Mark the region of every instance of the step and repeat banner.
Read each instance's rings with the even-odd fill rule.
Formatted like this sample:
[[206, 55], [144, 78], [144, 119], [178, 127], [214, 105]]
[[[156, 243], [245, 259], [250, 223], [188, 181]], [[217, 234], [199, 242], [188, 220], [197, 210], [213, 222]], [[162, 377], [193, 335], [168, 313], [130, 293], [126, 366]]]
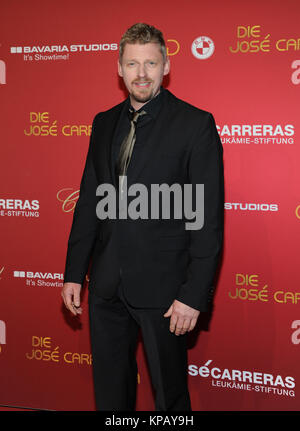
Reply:
[[[0, 5], [0, 90], [1, 106], [0, 209], [1, 231], [0, 274], [0, 404], [50, 410], [95, 410], [93, 390], [87, 299], [88, 273], [83, 294], [83, 315], [78, 319], [69, 314], [62, 304], [61, 291], [68, 238], [89, 142], [92, 120], [97, 113], [108, 109], [127, 97], [117, 72], [119, 40], [128, 27], [137, 22], [148, 22], [163, 31], [171, 62], [171, 71], [163, 85], [177, 96], [198, 107], [213, 113], [224, 149], [225, 183], [225, 239], [213, 310], [208, 315], [202, 314], [198, 325], [189, 336], [189, 366], [187, 371], [193, 410], [266, 411], [297, 411], [300, 405], [300, 273], [299, 269], [300, 217], [300, 130], [299, 107], [300, 83], [300, 4], [298, 0], [220, 1], [209, 2], [169, 0], [163, 2], [155, 0], [145, 5], [137, 0], [104, 2], [96, 0], [47, 2], [12, 0]], [[153, 393], [141, 337], [136, 350], [139, 370], [137, 410], [154, 410]]]

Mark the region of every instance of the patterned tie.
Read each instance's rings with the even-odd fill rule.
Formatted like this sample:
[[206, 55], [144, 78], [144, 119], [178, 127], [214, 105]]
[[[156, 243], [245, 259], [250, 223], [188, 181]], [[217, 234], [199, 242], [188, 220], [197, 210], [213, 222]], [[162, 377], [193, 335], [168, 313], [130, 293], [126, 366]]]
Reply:
[[125, 176], [130, 162], [132, 153], [136, 138], [136, 127], [139, 116], [147, 114], [144, 110], [140, 112], [134, 112], [131, 121], [131, 127], [128, 136], [124, 140], [121, 146], [117, 164], [117, 174], [122, 177], [120, 185], [121, 193], [123, 192], [122, 185], [123, 187], [123, 176]]

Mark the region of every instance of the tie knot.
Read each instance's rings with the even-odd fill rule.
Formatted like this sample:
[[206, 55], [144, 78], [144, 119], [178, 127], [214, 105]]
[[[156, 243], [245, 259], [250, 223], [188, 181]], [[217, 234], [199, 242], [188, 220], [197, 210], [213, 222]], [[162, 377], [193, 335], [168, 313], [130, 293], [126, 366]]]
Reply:
[[144, 110], [140, 112], [136, 111], [132, 113], [132, 121], [136, 124], [137, 122], [139, 117], [146, 114], [146, 113]]

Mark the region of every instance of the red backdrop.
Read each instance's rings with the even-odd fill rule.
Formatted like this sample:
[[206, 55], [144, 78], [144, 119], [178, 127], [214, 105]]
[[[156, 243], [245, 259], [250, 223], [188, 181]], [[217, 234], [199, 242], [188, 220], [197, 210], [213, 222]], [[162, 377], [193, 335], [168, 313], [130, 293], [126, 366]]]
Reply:
[[[89, 141], [90, 125], [95, 114], [120, 102], [125, 96], [117, 74], [118, 43], [123, 32], [135, 22], [145, 21], [163, 30], [171, 60], [171, 73], [165, 84], [175, 95], [214, 114], [223, 143], [226, 187], [225, 206], [225, 245], [213, 312], [209, 320], [202, 316], [201, 325], [189, 335], [189, 383], [193, 410], [298, 410], [299, 402], [300, 297], [298, 260], [300, 215], [299, 174], [300, 139], [299, 135], [300, 45], [299, 23], [300, 3], [296, 0], [203, 2], [157, 1], [144, 5], [138, 0], [105, 2], [95, 0], [46, 2], [13, 0], [0, 5], [1, 186], [0, 205], [1, 227], [0, 290], [0, 404], [58, 410], [94, 410], [86, 290], [83, 299], [84, 313], [78, 321], [65, 312], [60, 295], [68, 237]], [[139, 377], [137, 410], [154, 410], [154, 404], [142, 341], [138, 346]]]

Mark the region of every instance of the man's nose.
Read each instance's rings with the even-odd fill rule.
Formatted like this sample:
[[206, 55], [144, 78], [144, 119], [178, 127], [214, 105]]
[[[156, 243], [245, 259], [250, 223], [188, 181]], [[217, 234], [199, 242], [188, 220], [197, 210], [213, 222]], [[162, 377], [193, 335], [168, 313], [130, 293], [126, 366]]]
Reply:
[[145, 77], [146, 75], [146, 70], [145, 65], [141, 64], [140, 63], [138, 70], [138, 76], [141, 77]]

